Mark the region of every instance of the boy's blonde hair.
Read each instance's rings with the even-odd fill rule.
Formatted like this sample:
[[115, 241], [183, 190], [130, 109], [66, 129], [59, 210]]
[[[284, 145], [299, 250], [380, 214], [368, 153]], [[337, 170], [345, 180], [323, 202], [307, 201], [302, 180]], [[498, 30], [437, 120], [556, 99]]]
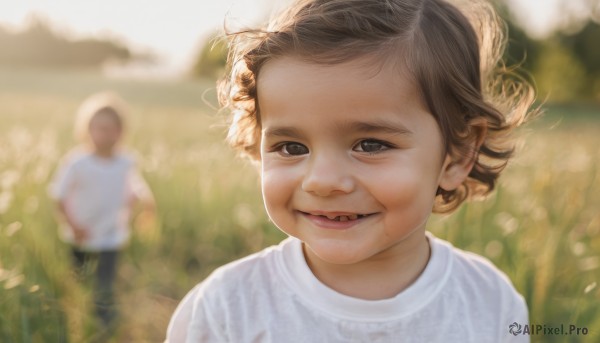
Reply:
[[98, 114], [106, 114], [112, 116], [122, 130], [124, 129], [127, 110], [125, 103], [116, 93], [108, 91], [93, 94], [84, 100], [77, 110], [74, 131], [75, 138], [81, 143], [89, 143], [90, 139], [89, 128], [91, 120]]
[[503, 23], [489, 4], [477, 1], [462, 1], [464, 12], [444, 0], [299, 0], [264, 29], [230, 33], [229, 75], [220, 83], [219, 92], [221, 103], [232, 111], [233, 116], [227, 140], [232, 146], [255, 161], [260, 161], [260, 140], [261, 134], [260, 105], [257, 101], [257, 79], [263, 65], [270, 60], [282, 56], [292, 56], [315, 64], [336, 64], [362, 57], [374, 57], [384, 61], [394, 60], [406, 70], [420, 91], [423, 103], [436, 120], [442, 132], [446, 152], [458, 158], [473, 158], [472, 148], [477, 136], [477, 126], [487, 125], [487, 133], [475, 156], [475, 164], [468, 177], [457, 190], [438, 189], [434, 212], [450, 212], [471, 196], [485, 195], [492, 191], [499, 175], [514, 152], [514, 143], [509, 134], [527, 118], [534, 99], [534, 91], [529, 84], [502, 64], [501, 57], [506, 40]]

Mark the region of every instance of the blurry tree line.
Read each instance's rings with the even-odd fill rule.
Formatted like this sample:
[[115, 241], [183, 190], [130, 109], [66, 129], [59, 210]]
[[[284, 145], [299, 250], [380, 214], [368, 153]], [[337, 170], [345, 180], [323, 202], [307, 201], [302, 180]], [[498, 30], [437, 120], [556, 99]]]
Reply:
[[[538, 99], [554, 103], [585, 102], [591, 102], [600, 103], [600, 24], [590, 18], [584, 23], [572, 23], [580, 28], [571, 32], [556, 31], [550, 36], [542, 40], [534, 39], [527, 35], [524, 29], [518, 25], [512, 16], [504, 0], [493, 0], [500, 14], [506, 21], [509, 34], [509, 40], [505, 55], [505, 60], [508, 65], [519, 64], [535, 83], [538, 93]], [[215, 34], [209, 37], [201, 49], [192, 70], [192, 74], [197, 77], [218, 78], [222, 76], [225, 70], [227, 51], [227, 44]], [[600, 18], [599, 12], [596, 19]]]
[[495, 0], [499, 12], [506, 22], [509, 36], [508, 44], [504, 58], [508, 65], [518, 64], [531, 75], [537, 87], [539, 99], [555, 103], [582, 102], [591, 102], [600, 103], [600, 13], [592, 13], [600, 10], [600, 6], [594, 7], [594, 1], [589, 1], [590, 16], [582, 21], [572, 19], [568, 28], [555, 30], [550, 36], [544, 39], [534, 39], [527, 35], [524, 29], [517, 24], [503, 0]]
[[[578, 29], [558, 30], [545, 39], [533, 39], [517, 24], [504, 0], [492, 0], [507, 23], [509, 35], [509, 44], [504, 56], [509, 65], [520, 64], [530, 75], [538, 88], [538, 98], [549, 102], [562, 103], [581, 101], [600, 103], [600, 7], [595, 0], [589, 0], [590, 8], [590, 16], [583, 22], [574, 22], [572, 26]], [[0, 66], [85, 67], [101, 67], [106, 61], [126, 62], [134, 60], [152, 61], [153, 56], [132, 52], [127, 46], [115, 41], [95, 39], [70, 40], [53, 31], [50, 25], [42, 19], [38, 18], [33, 20], [29, 28], [21, 32], [12, 32], [0, 26]], [[198, 53], [191, 71], [192, 76], [216, 79], [223, 75], [226, 63], [227, 45], [223, 39], [216, 39], [216, 35], [212, 35], [204, 44]]]
[[531, 39], [517, 27], [513, 25], [509, 27], [511, 34], [508, 48], [506, 52], [506, 58], [509, 62], [524, 61], [522, 67], [530, 72], [536, 83], [540, 99], [547, 96], [550, 102], [592, 101], [600, 102], [600, 24], [590, 20], [585, 24], [581, 30], [575, 33], [558, 32], [548, 39], [540, 40]]
[[0, 26], [0, 66], [19, 67], [99, 67], [108, 61], [124, 62], [134, 59], [150, 58], [150, 57], [133, 53], [125, 46], [115, 41], [94, 39], [70, 40], [53, 31], [50, 24], [39, 18], [35, 18], [26, 30], [19, 32], [12, 32]]

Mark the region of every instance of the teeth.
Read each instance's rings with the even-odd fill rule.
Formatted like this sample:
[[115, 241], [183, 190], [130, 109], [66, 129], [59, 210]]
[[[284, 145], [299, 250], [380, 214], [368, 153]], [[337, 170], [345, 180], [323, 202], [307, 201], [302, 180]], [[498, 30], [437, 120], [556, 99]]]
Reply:
[[320, 216], [325, 217], [331, 220], [339, 221], [343, 221], [354, 220], [362, 218], [367, 216], [368, 215], [358, 214], [353, 214], [349, 215], [336, 216], [330, 215], [322, 215]]

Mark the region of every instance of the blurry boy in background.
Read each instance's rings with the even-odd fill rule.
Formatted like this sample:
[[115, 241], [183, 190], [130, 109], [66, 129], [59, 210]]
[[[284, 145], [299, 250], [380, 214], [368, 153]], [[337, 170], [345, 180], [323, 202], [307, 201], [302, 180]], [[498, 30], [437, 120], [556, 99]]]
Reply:
[[116, 311], [113, 291], [119, 252], [127, 243], [130, 235], [129, 220], [131, 211], [136, 202], [141, 202], [146, 210], [154, 211], [154, 199], [152, 193], [137, 168], [134, 158], [122, 149], [121, 144], [124, 132], [124, 104], [116, 95], [109, 93], [99, 93], [91, 96], [83, 102], [78, 111], [75, 126], [75, 132], [80, 144], [64, 157], [55, 175], [51, 188], [51, 195], [56, 200], [63, 219], [60, 232], [61, 239], [70, 245], [75, 269], [81, 276], [83, 271], [87, 269], [90, 261], [96, 260], [94, 298], [96, 313], [104, 329], [115, 328]]

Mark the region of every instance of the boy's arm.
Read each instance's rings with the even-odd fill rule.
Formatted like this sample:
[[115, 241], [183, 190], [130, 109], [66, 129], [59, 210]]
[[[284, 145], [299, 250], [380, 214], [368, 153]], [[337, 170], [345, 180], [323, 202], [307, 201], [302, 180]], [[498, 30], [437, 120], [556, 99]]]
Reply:
[[150, 188], [141, 174], [135, 167], [130, 174], [130, 186], [132, 197], [132, 201], [135, 203], [141, 203], [145, 211], [154, 212], [155, 208], [155, 200], [152, 192]]
[[74, 162], [74, 155], [66, 155], [59, 164], [52, 181], [48, 189], [50, 197], [56, 200], [58, 211], [62, 217], [66, 222], [73, 232], [76, 244], [80, 244], [88, 238], [89, 234], [86, 228], [83, 227], [77, 223], [67, 210], [66, 203], [66, 199], [74, 184], [75, 174], [73, 160]]
[[66, 209], [65, 202], [62, 198], [57, 201], [59, 212], [67, 223], [73, 232], [74, 238], [76, 243], [79, 244], [83, 243], [89, 236], [88, 231], [77, 223], [68, 212]]
[[[156, 207], [155, 200], [151, 190], [141, 174], [136, 168], [133, 168], [130, 173], [129, 178], [130, 199], [129, 206], [131, 211], [137, 213], [133, 215], [134, 219], [134, 227], [135, 227], [145, 233], [147, 238], [157, 237], [152, 234], [156, 232]], [[137, 212], [136, 204], [141, 204], [141, 211]]]

